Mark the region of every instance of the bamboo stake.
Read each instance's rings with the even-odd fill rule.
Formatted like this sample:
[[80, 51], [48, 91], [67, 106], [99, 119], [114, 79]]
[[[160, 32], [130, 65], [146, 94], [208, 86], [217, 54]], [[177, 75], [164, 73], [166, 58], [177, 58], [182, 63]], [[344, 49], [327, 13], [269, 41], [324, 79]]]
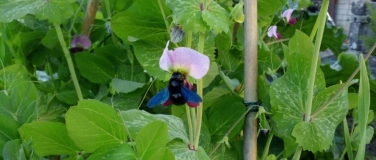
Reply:
[[[244, 9], [245, 13], [244, 32], [245, 43], [244, 58], [244, 101], [245, 103], [258, 101], [257, 92], [257, 80], [258, 70], [257, 61], [258, 39], [257, 16], [257, 0], [245, 0], [245, 4]], [[257, 127], [256, 112], [251, 112], [247, 114], [245, 119], [244, 132], [244, 137], [243, 160], [257, 160]]]

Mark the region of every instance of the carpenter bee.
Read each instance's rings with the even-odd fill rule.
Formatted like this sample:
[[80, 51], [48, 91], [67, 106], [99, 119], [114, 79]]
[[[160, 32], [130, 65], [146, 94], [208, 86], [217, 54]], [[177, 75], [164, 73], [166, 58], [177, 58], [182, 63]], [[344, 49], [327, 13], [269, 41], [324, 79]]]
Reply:
[[177, 105], [182, 105], [186, 103], [191, 107], [197, 107], [199, 103], [199, 102], [203, 102], [200, 96], [196, 93], [193, 90], [194, 87], [186, 81], [186, 76], [179, 72], [174, 72], [170, 78], [168, 86], [156, 95], [150, 99], [147, 105], [150, 108], [154, 107], [157, 105], [162, 104], [162, 106], [168, 106], [172, 104]]

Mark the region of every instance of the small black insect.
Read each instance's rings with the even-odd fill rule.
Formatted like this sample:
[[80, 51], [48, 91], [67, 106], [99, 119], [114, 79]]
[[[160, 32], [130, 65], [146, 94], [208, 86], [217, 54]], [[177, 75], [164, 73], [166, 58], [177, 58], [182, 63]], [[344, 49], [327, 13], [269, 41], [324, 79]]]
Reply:
[[177, 105], [182, 105], [186, 103], [191, 107], [195, 107], [198, 106], [199, 102], [203, 102], [200, 96], [196, 93], [191, 90], [193, 90], [193, 86], [186, 81], [186, 76], [179, 72], [174, 72], [170, 78], [168, 86], [156, 95], [150, 99], [150, 100], [147, 104], [148, 107], [151, 108], [155, 107], [157, 105], [162, 104], [162, 106], [167, 106], [172, 104]]

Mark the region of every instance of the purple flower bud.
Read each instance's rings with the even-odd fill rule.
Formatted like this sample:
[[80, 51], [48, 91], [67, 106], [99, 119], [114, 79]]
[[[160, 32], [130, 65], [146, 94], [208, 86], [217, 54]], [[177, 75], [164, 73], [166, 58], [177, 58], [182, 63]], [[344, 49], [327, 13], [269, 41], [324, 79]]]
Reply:
[[76, 35], [73, 39], [71, 43], [71, 47], [73, 48], [77, 47], [85, 49], [87, 49], [91, 47], [91, 43], [90, 39], [88, 35]]
[[291, 25], [293, 25], [297, 23], [297, 19], [294, 17], [290, 18], [291, 19], [287, 22]]

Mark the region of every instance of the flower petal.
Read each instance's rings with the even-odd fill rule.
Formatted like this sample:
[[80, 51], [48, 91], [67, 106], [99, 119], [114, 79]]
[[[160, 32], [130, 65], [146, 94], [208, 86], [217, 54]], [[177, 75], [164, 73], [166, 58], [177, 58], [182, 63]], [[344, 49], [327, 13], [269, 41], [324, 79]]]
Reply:
[[171, 53], [169, 52], [172, 52], [168, 50], [169, 42], [170, 41], [168, 41], [163, 53], [160, 59], [160, 63], [159, 61], [160, 68], [166, 71], [170, 71], [169, 70], [172, 66], [171, 60], [169, 56]]
[[274, 25], [268, 28], [268, 32], [267, 33], [268, 37], [273, 37], [278, 38], [277, 33], [277, 26]]
[[287, 19], [285, 20], [288, 22], [289, 22], [291, 17], [291, 13], [292, 14], [294, 10], [292, 9], [288, 9], [286, 10], [282, 13], [282, 17]]
[[85, 49], [87, 49], [91, 47], [91, 43], [90, 39], [88, 35], [82, 35], [78, 36], [76, 35], [73, 39], [71, 43], [71, 47], [81, 47]]
[[174, 50], [175, 51], [169, 51], [167, 47], [168, 43], [167, 44], [167, 45], [160, 60], [160, 65], [161, 69], [176, 72], [176, 71], [185, 72], [189, 74], [191, 76], [196, 79], [200, 79], [208, 73], [210, 62], [209, 57], [205, 55], [198, 52], [192, 49], [185, 47], [179, 47]]

